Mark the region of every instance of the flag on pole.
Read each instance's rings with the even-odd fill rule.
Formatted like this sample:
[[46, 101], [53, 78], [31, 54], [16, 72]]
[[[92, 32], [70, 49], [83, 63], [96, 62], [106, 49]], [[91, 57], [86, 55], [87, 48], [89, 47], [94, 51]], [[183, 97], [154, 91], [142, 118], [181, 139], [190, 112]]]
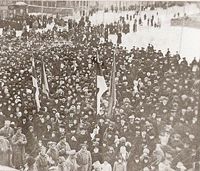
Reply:
[[109, 102], [108, 111], [108, 115], [110, 118], [113, 114], [113, 111], [116, 105], [116, 86], [115, 79], [116, 67], [115, 54], [116, 54], [115, 52], [113, 59], [112, 69], [111, 74], [110, 80], [109, 95]]
[[41, 107], [40, 105], [39, 96], [39, 89], [37, 81], [37, 77], [35, 68], [35, 64], [34, 57], [31, 58], [32, 62], [32, 81], [34, 89], [34, 93], [36, 105], [37, 107], [37, 111], [39, 111]]
[[42, 59], [42, 69], [41, 78], [42, 88], [42, 92], [47, 95], [48, 99], [49, 97], [49, 89], [47, 77], [45, 67], [43, 57]]
[[108, 88], [106, 84], [105, 77], [104, 79], [103, 73], [100, 62], [99, 63], [98, 53], [97, 55], [97, 65], [96, 63], [97, 69], [97, 114], [99, 114], [100, 110], [100, 104], [102, 103], [100, 103], [102, 95], [106, 92]]

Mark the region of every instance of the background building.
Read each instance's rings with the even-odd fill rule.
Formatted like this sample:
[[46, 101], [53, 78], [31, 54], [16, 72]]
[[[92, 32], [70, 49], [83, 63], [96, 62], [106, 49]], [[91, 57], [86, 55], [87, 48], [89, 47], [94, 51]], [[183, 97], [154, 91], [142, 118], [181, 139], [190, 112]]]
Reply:
[[111, 9], [119, 11], [130, 10], [134, 9], [135, 10], [141, 10], [145, 7], [159, 6], [164, 4], [167, 6], [174, 2], [151, 1], [139, 1], [121, 0], [117, 1], [109, 0], [105, 1], [105, 0], [101, 1], [93, 0], [77, 0], [79, 1], [71, 0], [0, 0], [0, 18], [3, 19], [9, 16], [10, 12], [9, 13], [8, 6], [16, 5], [16, 3], [22, 2], [27, 4], [27, 12], [30, 13], [42, 13], [55, 14], [59, 14], [62, 16], [78, 16], [89, 15], [89, 11], [97, 9], [104, 10], [111, 10]]
[[33, 13], [53, 13], [51, 14], [59, 13], [67, 16], [72, 15], [88, 15], [90, 9], [98, 6], [98, 3], [95, 1], [81, 0], [77, 1], [67, 0], [0, 0], [0, 18], [3, 19], [7, 17], [8, 17], [9, 11], [8, 13], [9, 8], [8, 7], [17, 4], [15, 3], [23, 2], [27, 4], [28, 11], [26, 12]]

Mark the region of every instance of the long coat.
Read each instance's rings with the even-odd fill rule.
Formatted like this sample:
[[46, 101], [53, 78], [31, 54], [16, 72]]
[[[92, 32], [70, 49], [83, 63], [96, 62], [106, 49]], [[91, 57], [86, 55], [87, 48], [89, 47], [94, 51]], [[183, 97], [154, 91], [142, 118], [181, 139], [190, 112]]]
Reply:
[[85, 151], [81, 150], [77, 153], [77, 163], [80, 167], [79, 166], [78, 171], [91, 171], [92, 165], [92, 160], [91, 153], [89, 151]]
[[61, 156], [65, 156], [66, 158], [66, 155], [67, 157], [66, 152], [71, 150], [71, 149], [68, 143], [66, 142], [61, 141], [59, 142], [58, 142], [57, 146], [56, 146], [59, 152], [60, 157]]
[[10, 158], [11, 160], [11, 149], [12, 151], [11, 147], [10, 142], [5, 138], [1, 136], [0, 137], [0, 165], [4, 165], [9, 166], [11, 165]]
[[22, 167], [25, 163], [25, 146], [27, 142], [26, 136], [24, 134], [20, 134], [16, 133], [12, 138], [13, 152], [13, 164], [16, 168], [20, 168], [21, 165]]
[[14, 132], [13, 128], [9, 127], [5, 127], [5, 126], [1, 128], [0, 131], [0, 135], [5, 136], [3, 137], [7, 138], [9, 141], [10, 139], [14, 134]]

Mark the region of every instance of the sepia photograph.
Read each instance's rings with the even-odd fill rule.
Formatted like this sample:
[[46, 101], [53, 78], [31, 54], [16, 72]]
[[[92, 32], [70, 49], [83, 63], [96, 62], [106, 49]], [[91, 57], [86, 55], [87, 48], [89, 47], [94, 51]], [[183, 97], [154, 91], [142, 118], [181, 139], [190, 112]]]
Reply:
[[125, 0], [9, 0], [0, 0], [0, 171], [200, 171], [200, 1], [147, 1]]

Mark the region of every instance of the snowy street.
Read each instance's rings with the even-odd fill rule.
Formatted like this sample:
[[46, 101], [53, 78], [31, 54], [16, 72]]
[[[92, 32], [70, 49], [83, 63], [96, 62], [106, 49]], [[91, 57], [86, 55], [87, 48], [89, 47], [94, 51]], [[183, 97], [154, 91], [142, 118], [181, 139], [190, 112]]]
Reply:
[[[185, 27], [175, 27], [170, 26], [170, 21], [174, 15], [174, 11], [176, 11], [176, 14], [179, 13], [181, 18], [185, 12], [187, 15], [191, 15], [200, 13], [200, 9], [198, 8], [196, 4], [185, 4], [185, 6], [183, 7], [174, 6], [164, 10], [164, 9], [159, 8], [155, 10], [149, 10], [141, 11], [137, 17], [136, 15], [137, 21], [141, 17], [143, 21], [143, 17], [145, 13], [149, 19], [153, 15], [155, 16], [155, 20], [161, 20], [161, 28], [156, 28], [147, 26], [147, 19], [143, 22], [142, 26], [138, 26], [138, 31], [133, 33], [133, 24], [134, 20], [130, 21], [126, 20], [126, 14], [132, 15], [136, 12], [132, 11], [128, 11], [116, 13], [117, 12], [110, 12], [104, 13], [103, 11], [99, 11], [93, 15], [90, 19], [92, 25], [102, 24], [100, 23], [108, 24], [119, 20], [120, 16], [125, 17], [125, 20], [127, 22], [130, 24], [130, 33], [126, 34], [122, 33], [122, 43], [121, 45], [125, 47], [129, 50], [134, 46], [139, 47], [146, 47], [150, 42], [156, 49], [160, 49], [164, 53], [166, 53], [168, 47], [173, 55], [177, 50], [182, 57], [186, 57], [189, 62], [191, 62], [195, 56], [198, 59], [200, 59], [200, 44], [199, 46], [200, 38], [200, 29], [189, 28]], [[109, 40], [116, 44], [117, 39], [117, 35], [109, 35]], [[53, 28], [53, 24], [47, 26], [46, 30]], [[17, 31], [17, 36], [21, 36], [21, 31]], [[2, 29], [0, 29], [0, 34], [2, 34]], [[157, 15], [158, 12], [158, 17]]]
[[[160, 49], [164, 53], [166, 53], [168, 48], [169, 48], [171, 53], [173, 54], [177, 51], [180, 53], [181, 57], [186, 57], [189, 62], [193, 61], [194, 56], [196, 59], [200, 59], [200, 44], [199, 46], [200, 38], [200, 29], [187, 28], [175, 27], [166, 26], [165, 28], [150, 28], [147, 30], [142, 30], [138, 32], [134, 33], [123, 34], [122, 39], [122, 43], [121, 45], [126, 47], [129, 51], [133, 46], [140, 47], [145, 47], [145, 49], [150, 42], [156, 49]], [[116, 43], [117, 39], [117, 35], [110, 35], [110, 37], [109, 37], [112, 41]]]
[[[165, 10], [161, 9], [158, 9], [154, 11], [146, 10], [148, 11], [142, 11], [139, 16], [142, 18], [145, 13], [147, 14], [147, 18], [154, 15], [158, 12], [161, 23], [161, 28], [156, 28], [148, 27], [146, 22], [143, 26], [139, 26], [138, 32], [132, 32], [133, 21], [129, 21], [130, 27], [130, 33], [122, 35], [122, 43], [121, 45], [125, 47], [129, 50], [134, 46], [139, 47], [146, 47], [150, 42], [156, 49], [160, 49], [164, 53], [166, 54], [168, 47], [173, 55], [177, 50], [183, 58], [185, 56], [190, 63], [193, 59], [193, 58], [200, 59], [200, 44], [199, 46], [200, 38], [200, 29], [189, 28], [185, 27], [174, 27], [170, 26], [170, 21], [174, 15], [174, 11], [179, 12], [181, 17], [185, 13], [188, 15], [196, 14], [200, 12], [196, 5], [192, 4], [186, 4], [185, 7], [172, 7]], [[98, 24], [105, 23], [107, 24], [119, 20], [120, 15], [126, 18], [127, 12], [119, 13], [113, 13], [109, 12], [109, 13], [98, 12], [91, 18], [92, 24]], [[116, 43], [117, 39], [117, 35], [109, 35], [109, 39]], [[128, 12], [128, 14], [132, 14], [135, 12]]]

